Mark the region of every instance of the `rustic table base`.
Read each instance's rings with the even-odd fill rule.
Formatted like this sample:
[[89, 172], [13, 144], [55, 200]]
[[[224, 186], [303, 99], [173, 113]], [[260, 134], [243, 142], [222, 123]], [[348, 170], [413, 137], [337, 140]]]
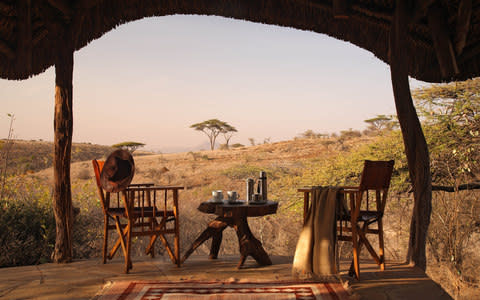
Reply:
[[271, 265], [272, 263], [268, 255], [264, 249], [260, 241], [254, 237], [248, 225], [247, 218], [243, 216], [224, 217], [220, 216], [208, 223], [208, 226], [194, 242], [185, 254], [182, 260], [182, 264], [201, 244], [212, 237], [212, 241], [209, 258], [212, 259], [217, 259], [220, 246], [222, 241], [223, 231], [227, 226], [233, 227], [237, 234], [241, 256], [240, 260], [236, 268], [241, 268], [249, 255], [255, 259], [259, 265]]

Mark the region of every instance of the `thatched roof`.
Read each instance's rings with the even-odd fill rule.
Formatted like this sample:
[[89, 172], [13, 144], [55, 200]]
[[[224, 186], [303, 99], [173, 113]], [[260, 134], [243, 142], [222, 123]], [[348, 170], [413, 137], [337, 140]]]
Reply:
[[[55, 48], [59, 37], [66, 28], [71, 28], [75, 49], [79, 49], [121, 24], [147, 17], [181, 14], [217, 15], [261, 23], [272, 24], [323, 33], [338, 39], [348, 41], [371, 52], [384, 62], [388, 63], [389, 34], [395, 1], [391, 0], [130, 0], [0, 0], [0, 77], [8, 79], [24, 79], [42, 72], [54, 64]], [[409, 75], [417, 79], [430, 82], [439, 82], [446, 79], [465, 79], [480, 76], [480, 2], [472, 0], [412, 0], [412, 21], [409, 30], [409, 43], [405, 50], [409, 55]], [[438, 52], [444, 61], [443, 76], [439, 65]], [[344, 10], [349, 18], [338, 18]], [[334, 4], [340, 13], [334, 18]], [[152, 36], [152, 39], [161, 39], [161, 36]]]

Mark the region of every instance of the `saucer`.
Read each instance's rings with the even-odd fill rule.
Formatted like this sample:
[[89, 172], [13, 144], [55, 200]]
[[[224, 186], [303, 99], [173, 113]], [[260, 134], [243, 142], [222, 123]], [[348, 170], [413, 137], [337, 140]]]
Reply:
[[213, 203], [223, 203], [223, 200], [210, 199], [206, 202]]
[[224, 204], [233, 205], [245, 204], [247, 202], [237, 200], [235, 201], [228, 201], [228, 200], [224, 202]]

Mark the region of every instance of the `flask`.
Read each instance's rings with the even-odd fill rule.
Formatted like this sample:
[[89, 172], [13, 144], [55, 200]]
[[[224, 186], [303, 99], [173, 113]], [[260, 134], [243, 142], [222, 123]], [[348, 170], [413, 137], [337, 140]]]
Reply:
[[259, 188], [261, 196], [261, 201], [267, 201], [268, 197], [267, 192], [267, 179], [265, 170], [260, 172], [259, 184]]
[[248, 202], [253, 201], [254, 187], [254, 183], [255, 185], [254, 179], [250, 178], [249, 178], [246, 180], [247, 184], [246, 197]]

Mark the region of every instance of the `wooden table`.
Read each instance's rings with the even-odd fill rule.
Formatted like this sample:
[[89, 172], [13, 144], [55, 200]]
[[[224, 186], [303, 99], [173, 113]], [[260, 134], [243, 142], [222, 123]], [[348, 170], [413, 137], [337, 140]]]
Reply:
[[253, 257], [259, 265], [271, 265], [272, 263], [268, 255], [264, 249], [260, 241], [254, 237], [248, 225], [247, 218], [252, 217], [264, 216], [270, 214], [275, 214], [278, 206], [278, 202], [268, 201], [263, 204], [249, 204], [245, 202], [238, 204], [234, 204], [207, 202], [202, 202], [197, 209], [203, 213], [214, 214], [219, 216], [207, 224], [208, 226], [193, 243], [187, 251], [182, 259], [182, 263], [192, 254], [195, 249], [208, 239], [212, 238], [211, 249], [209, 259], [217, 259], [221, 243], [224, 229], [229, 226], [234, 228], [237, 234], [241, 256], [237, 268], [241, 268], [249, 255]]

